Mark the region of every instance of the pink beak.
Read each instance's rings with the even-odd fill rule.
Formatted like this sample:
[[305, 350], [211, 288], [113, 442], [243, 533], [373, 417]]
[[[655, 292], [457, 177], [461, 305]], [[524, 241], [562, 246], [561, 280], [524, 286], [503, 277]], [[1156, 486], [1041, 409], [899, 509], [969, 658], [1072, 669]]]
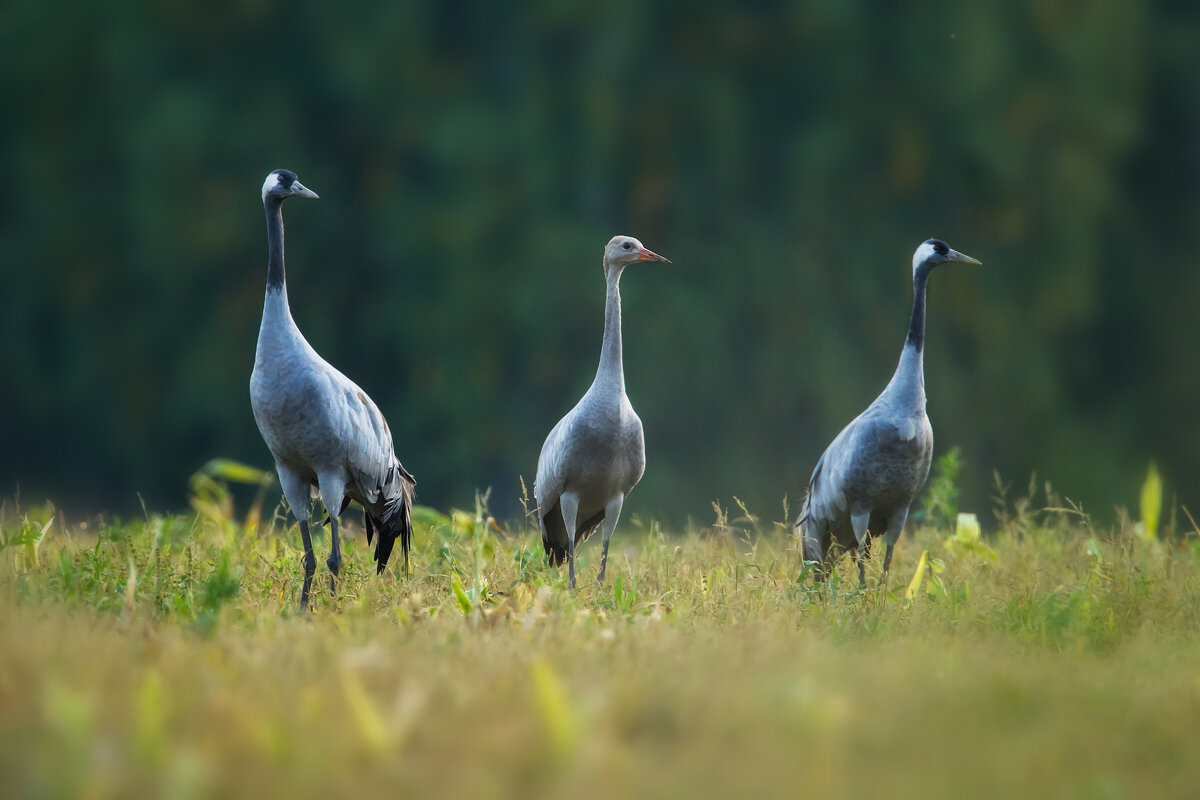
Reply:
[[647, 261], [672, 263], [670, 260], [643, 247], [638, 251], [638, 260], [643, 261]]

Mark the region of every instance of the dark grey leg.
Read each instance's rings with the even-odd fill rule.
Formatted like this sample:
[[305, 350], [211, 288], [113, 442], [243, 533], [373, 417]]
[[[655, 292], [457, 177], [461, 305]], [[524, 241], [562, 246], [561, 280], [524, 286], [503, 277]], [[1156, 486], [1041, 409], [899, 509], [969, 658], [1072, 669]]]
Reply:
[[336, 596], [336, 583], [342, 561], [339, 536], [338, 531], [338, 519], [331, 515], [330, 519], [331, 539], [331, 553], [327, 561], [327, 565], [331, 573], [330, 584], [331, 595]]
[[859, 560], [860, 587], [865, 589], [866, 585], [865, 576], [865, 565], [870, 558], [872, 542], [871, 536], [868, 534], [861, 549], [862, 551]]
[[568, 560], [569, 582], [569, 587], [572, 591], [576, 588], [575, 567], [575, 551], [576, 529], [579, 501], [578, 496], [571, 492], [560, 495], [560, 505], [568, 538], [567, 556]]
[[312, 580], [316, 570], [316, 562], [307, 521], [301, 520], [299, 524], [305, 552], [304, 563], [305, 577], [301, 592], [300, 605], [303, 610], [307, 610], [309, 606], [309, 597]]
[[606, 506], [605, 516], [602, 526], [603, 540], [601, 564], [597, 579], [597, 583], [603, 583], [605, 579], [607, 561], [610, 541], [618, 521], [623, 505], [623, 495], [619, 495]]
[[883, 568], [883, 576], [881, 580], [885, 579], [888, 573], [892, 556], [894, 546], [903, 532], [907, 520], [908, 512], [908, 508], [903, 508], [895, 513], [889, 521], [886, 537], [887, 545]]
[[568, 558], [569, 580], [569, 588], [573, 590], [576, 588], [575, 567], [575, 538], [573, 534], [568, 537]]
[[860, 576], [860, 587], [865, 587], [865, 559], [869, 555], [870, 543], [870, 532], [868, 528], [870, 517], [870, 508], [861, 508], [851, 512], [851, 522], [857, 547], [862, 548], [862, 558], [858, 560]]

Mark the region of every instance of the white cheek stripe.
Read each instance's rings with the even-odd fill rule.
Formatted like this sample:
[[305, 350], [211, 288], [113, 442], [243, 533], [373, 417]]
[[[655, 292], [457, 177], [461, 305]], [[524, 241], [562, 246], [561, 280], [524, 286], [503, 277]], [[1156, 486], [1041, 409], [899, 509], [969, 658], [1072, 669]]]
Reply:
[[264, 201], [269, 191], [279, 184], [279, 177], [277, 173], [273, 172], [267, 175], [267, 177], [262, 187], [262, 198]]
[[914, 276], [920, 264], [935, 253], [934, 246], [927, 241], [921, 244], [914, 253], [912, 264]]

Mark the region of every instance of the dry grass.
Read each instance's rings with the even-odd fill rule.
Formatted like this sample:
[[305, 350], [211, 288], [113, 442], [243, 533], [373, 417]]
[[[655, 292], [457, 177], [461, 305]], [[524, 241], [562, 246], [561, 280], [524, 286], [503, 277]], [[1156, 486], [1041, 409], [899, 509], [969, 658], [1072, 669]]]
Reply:
[[[1200, 785], [1200, 642], [1200, 550], [1195, 536], [1169, 545], [1141, 537], [1130, 523], [1099, 531], [1074, 514], [1011, 511], [984, 547], [946, 547], [947, 532], [925, 527], [904, 535], [887, 590], [853, 588], [849, 561], [825, 594], [801, 577], [796, 549], [779, 528], [719, 518], [716, 526], [671, 537], [631, 519], [617, 534], [606, 587], [593, 584], [598, 548], [591, 542], [581, 550], [581, 589], [569, 594], [558, 570], [543, 566], [538, 540], [524, 524], [503, 534], [480, 514], [422, 515], [413, 577], [376, 577], [360, 530], [353, 525], [345, 553], [349, 568], [336, 605], [323, 590], [311, 615], [295, 612], [300, 566], [296, 529], [277, 520], [260, 533], [234, 520], [226, 498], [197, 499], [198, 514], [47, 530], [35, 554], [31, 543], [49, 512], [6, 513], [0, 565], [0, 775], [12, 796], [249, 796], [338, 792], [454, 796], [691, 796], [695, 795], [993, 797], [1191, 797]], [[906, 589], [923, 550], [933, 566], [910, 601]]]

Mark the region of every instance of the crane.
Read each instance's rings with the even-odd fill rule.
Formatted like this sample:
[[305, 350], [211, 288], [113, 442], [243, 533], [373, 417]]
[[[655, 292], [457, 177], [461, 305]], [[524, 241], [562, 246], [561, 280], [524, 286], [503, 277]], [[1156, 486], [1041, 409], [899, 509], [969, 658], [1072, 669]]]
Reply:
[[415, 480], [397, 459], [389, 426], [375, 404], [358, 386], [319, 356], [306, 340], [291, 317], [286, 286], [282, 202], [289, 197], [319, 197], [300, 182], [294, 172], [281, 168], [268, 174], [261, 190], [268, 231], [268, 270], [263, 313], [250, 385], [251, 406], [258, 428], [274, 458], [284, 495], [299, 524], [305, 551], [301, 608], [308, 609], [310, 588], [316, 565], [308, 524], [311, 499], [320, 496], [329, 514], [331, 553], [327, 561], [333, 593], [342, 562], [337, 521], [352, 500], [363, 506], [368, 546], [374, 534], [378, 537], [374, 556], [379, 574], [384, 571], [396, 539], [400, 538], [407, 576], [412, 531], [411, 512]]
[[626, 496], [640, 480], [646, 466], [643, 427], [626, 394], [622, 358], [620, 279], [626, 266], [640, 261], [665, 262], [669, 260], [645, 248], [636, 238], [620, 235], [611, 238], [604, 250], [603, 267], [606, 283], [605, 322], [599, 365], [593, 383], [574, 408], [557, 423], [546, 438], [538, 460], [535, 487], [539, 523], [548, 560], [557, 567], [567, 560], [570, 588], [575, 589], [575, 546], [603, 525], [603, 547], [597, 582], [604, 582], [609, 546]]
[[887, 576], [895, 544], [904, 529], [911, 505], [929, 473], [933, 446], [932, 428], [926, 412], [923, 363], [927, 280], [934, 267], [946, 262], [982, 263], [952, 249], [943, 241], [932, 238], [918, 246], [912, 259], [914, 299], [907, 336], [896, 371], [885, 389], [870, 406], [843, 429], [825, 450], [812, 473], [802, 511], [792, 530], [800, 541], [804, 560], [819, 563], [817, 577], [824, 577], [838, 554], [849, 549], [859, 568], [860, 585], [865, 585], [865, 560], [870, 556], [871, 536], [887, 536], [882, 576]]

